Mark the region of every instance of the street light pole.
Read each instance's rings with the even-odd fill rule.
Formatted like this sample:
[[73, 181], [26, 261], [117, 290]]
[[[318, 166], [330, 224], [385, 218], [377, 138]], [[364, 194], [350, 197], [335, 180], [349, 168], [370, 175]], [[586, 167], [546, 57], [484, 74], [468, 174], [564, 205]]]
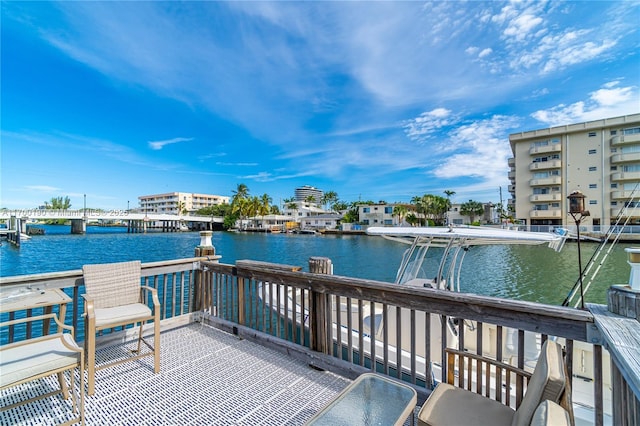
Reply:
[[580, 222], [585, 217], [590, 216], [589, 211], [585, 210], [585, 196], [579, 191], [574, 191], [567, 197], [569, 201], [569, 213], [574, 219], [576, 226], [577, 245], [578, 253], [579, 276], [580, 290], [581, 295], [580, 297], [581, 307], [584, 311], [584, 299], [583, 276], [581, 257]]

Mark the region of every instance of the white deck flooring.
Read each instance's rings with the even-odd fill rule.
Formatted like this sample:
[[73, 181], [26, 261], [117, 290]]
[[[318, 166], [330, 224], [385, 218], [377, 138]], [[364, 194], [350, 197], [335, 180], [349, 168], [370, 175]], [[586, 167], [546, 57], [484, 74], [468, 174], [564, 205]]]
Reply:
[[[99, 371], [96, 375], [96, 393], [85, 401], [85, 420], [87, 425], [301, 425], [351, 382], [350, 380], [328, 372], [318, 371], [297, 360], [272, 350], [205, 325], [195, 323], [162, 333], [161, 356], [161, 373], [153, 374], [152, 356]], [[0, 412], [0, 425], [48, 425], [62, 423], [70, 418], [70, 403], [57, 396], [9, 410]], [[54, 376], [38, 382], [0, 392], [0, 404], [3, 406], [58, 386]], [[116, 355], [122, 349], [111, 347], [99, 351], [97, 362]]]

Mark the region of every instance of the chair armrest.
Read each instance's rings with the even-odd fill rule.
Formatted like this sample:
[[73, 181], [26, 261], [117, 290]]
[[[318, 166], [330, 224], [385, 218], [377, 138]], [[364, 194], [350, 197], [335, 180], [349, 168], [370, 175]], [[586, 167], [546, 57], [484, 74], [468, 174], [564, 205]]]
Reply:
[[[74, 328], [61, 322], [58, 318], [57, 314], [53, 313], [49, 313], [51, 314], [46, 314], [35, 316], [16, 319], [0, 323], [0, 328], [8, 327], [8, 326], [37, 321], [48, 319], [53, 319], [58, 327], [62, 328], [61, 329], [69, 331], [72, 337], [74, 337]], [[59, 332], [52, 335], [42, 336], [45, 338], [49, 338], [55, 336], [61, 336], [63, 332]], [[25, 339], [25, 341], [31, 340], [33, 339]]]
[[4, 327], [17, 324], [36, 321], [46, 319], [54, 319], [57, 325], [65, 329], [72, 331], [73, 327], [60, 322], [56, 313], [50, 313], [36, 316], [26, 317], [12, 320], [0, 323], [0, 327]]
[[94, 300], [93, 296], [87, 294], [83, 294], [82, 296], [85, 300], [84, 307], [84, 316], [88, 319], [95, 320]]
[[157, 309], [160, 309], [160, 304], [157, 292], [157, 289], [154, 288], [149, 286], [145, 285], [141, 286], [141, 296], [145, 295], [144, 294], [144, 290], [150, 292], [152, 296], [152, 300], [154, 307], [154, 312], [156, 308]]

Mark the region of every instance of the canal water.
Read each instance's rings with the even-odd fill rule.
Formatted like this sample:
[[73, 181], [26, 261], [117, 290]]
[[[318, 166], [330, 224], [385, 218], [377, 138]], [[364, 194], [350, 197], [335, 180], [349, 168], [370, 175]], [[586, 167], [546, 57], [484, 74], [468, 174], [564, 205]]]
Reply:
[[[18, 249], [4, 240], [0, 248], [0, 277], [80, 269], [83, 264], [138, 260], [148, 262], [193, 257], [195, 247], [201, 242], [198, 232], [128, 234], [125, 228], [88, 227], [86, 235], [71, 235], [69, 226], [43, 226], [46, 235], [35, 235]], [[214, 232], [212, 240], [222, 263], [233, 264], [236, 260], [247, 259], [302, 266], [306, 271], [309, 257], [321, 256], [330, 258], [334, 265], [334, 274], [382, 281], [393, 282], [403, 252], [408, 246], [378, 237], [357, 235], [308, 235]], [[491, 296], [553, 304], [561, 304], [578, 277], [577, 243], [569, 242], [559, 254], [545, 247], [531, 246], [488, 246], [471, 248], [465, 258], [461, 275], [461, 291]], [[632, 245], [619, 243], [603, 264], [586, 297], [586, 302], [606, 303], [606, 290], [610, 285], [628, 283], [629, 271], [624, 248]], [[583, 242], [581, 246], [583, 266], [597, 249], [597, 243]], [[430, 270], [436, 270], [440, 249], [431, 249], [429, 258]]]

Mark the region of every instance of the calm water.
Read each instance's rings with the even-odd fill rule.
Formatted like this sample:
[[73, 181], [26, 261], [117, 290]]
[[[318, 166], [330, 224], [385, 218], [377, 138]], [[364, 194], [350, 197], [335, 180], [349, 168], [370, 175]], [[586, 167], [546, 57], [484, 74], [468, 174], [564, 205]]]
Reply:
[[[4, 241], [0, 247], [0, 276], [9, 276], [80, 269], [83, 264], [136, 260], [147, 262], [192, 257], [200, 239], [198, 232], [127, 234], [125, 228], [111, 228], [89, 227], [86, 235], [71, 235], [69, 226], [44, 226], [46, 234], [24, 242], [19, 249]], [[392, 282], [404, 250], [407, 246], [377, 237], [361, 236], [327, 236], [214, 232], [212, 240], [218, 254], [222, 256], [221, 262], [231, 264], [240, 259], [248, 259], [302, 266], [306, 271], [309, 257], [321, 256], [333, 259], [334, 274]], [[577, 244], [568, 242], [560, 254], [547, 248], [526, 246], [489, 246], [471, 248], [464, 261], [461, 281], [462, 291], [492, 296], [554, 304], [561, 304], [578, 276]], [[606, 303], [606, 289], [612, 284], [628, 283], [630, 269], [623, 249], [631, 244], [618, 244], [603, 265], [586, 298], [587, 302]], [[596, 243], [582, 243], [582, 257], [584, 266], [597, 247]], [[431, 249], [430, 266], [436, 269], [439, 249]]]

